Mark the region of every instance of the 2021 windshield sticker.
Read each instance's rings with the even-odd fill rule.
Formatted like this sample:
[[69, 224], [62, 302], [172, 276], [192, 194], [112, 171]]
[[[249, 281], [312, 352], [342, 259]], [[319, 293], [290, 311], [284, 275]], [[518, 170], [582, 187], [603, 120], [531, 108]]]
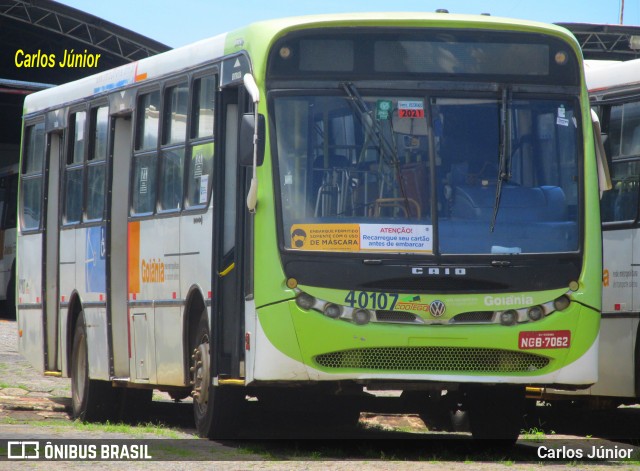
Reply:
[[404, 101], [398, 101], [398, 114], [399, 118], [424, 118], [425, 114], [424, 109], [424, 104], [422, 100], [406, 100]]

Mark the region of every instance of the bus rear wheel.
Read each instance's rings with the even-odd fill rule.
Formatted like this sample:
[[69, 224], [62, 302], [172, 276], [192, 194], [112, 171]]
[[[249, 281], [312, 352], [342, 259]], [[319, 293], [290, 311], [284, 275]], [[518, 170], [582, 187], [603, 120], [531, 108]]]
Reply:
[[192, 339], [191, 374], [193, 386], [192, 392], [195, 424], [199, 436], [212, 439], [218, 439], [233, 438], [237, 436], [239, 422], [237, 414], [245, 399], [240, 390], [236, 390], [234, 387], [212, 386], [211, 363], [211, 350], [210, 334], [206, 309], [201, 315], [196, 334]]
[[83, 312], [79, 314], [74, 333], [71, 361], [71, 378], [72, 412], [73, 418], [83, 421], [96, 422], [108, 420], [115, 409], [115, 391], [110, 382], [90, 379], [89, 374], [86, 324]]

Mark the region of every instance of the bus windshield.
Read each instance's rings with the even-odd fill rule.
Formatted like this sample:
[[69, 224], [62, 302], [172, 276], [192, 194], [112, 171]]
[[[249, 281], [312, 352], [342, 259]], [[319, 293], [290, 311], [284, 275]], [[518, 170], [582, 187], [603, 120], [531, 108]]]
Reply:
[[276, 94], [273, 103], [277, 143], [280, 197], [285, 248], [291, 250], [307, 250], [428, 254], [506, 254], [574, 252], [579, 250], [578, 191], [579, 176], [578, 157], [579, 128], [577, 102], [569, 97], [520, 95], [511, 92], [436, 96], [419, 93], [359, 90], [350, 84], [342, 84], [342, 93]]

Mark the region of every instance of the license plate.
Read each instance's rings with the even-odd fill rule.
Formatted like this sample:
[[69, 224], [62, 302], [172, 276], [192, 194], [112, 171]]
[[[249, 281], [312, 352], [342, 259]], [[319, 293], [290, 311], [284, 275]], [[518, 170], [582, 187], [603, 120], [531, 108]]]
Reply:
[[520, 332], [519, 337], [519, 349], [546, 349], [569, 348], [571, 334], [569, 330], [559, 330], [557, 331], [536, 331]]

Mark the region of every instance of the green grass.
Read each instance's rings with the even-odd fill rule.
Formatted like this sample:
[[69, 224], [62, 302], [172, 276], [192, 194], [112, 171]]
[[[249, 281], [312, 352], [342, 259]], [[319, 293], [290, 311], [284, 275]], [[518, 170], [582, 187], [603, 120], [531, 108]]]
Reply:
[[[546, 438], [547, 436], [543, 429], [540, 429], [536, 427], [530, 427], [532, 428], [520, 430], [520, 434], [524, 440], [528, 440], [532, 441], [539, 442]], [[552, 436], [556, 432], [551, 431]]]
[[[89, 423], [78, 421], [71, 421], [59, 419], [51, 419], [35, 421], [30, 420], [26, 421], [22, 420], [18, 420], [10, 417], [4, 417], [0, 419], [0, 424], [20, 424], [27, 423], [31, 426], [38, 427], [51, 427], [59, 429], [71, 429], [81, 431], [95, 432], [116, 433], [130, 435], [136, 438], [141, 438], [147, 435], [152, 435], [163, 438], [177, 439], [181, 439], [185, 437], [185, 433], [167, 427], [161, 424], [152, 424], [152, 423], [133, 425], [107, 422], [103, 424], [97, 423]], [[186, 438], [198, 438], [194, 435], [188, 435]]]
[[71, 422], [74, 429], [92, 431], [96, 431], [125, 434], [139, 437], [145, 434], [150, 434], [165, 438], [169, 438], [178, 439], [183, 437], [184, 433], [168, 428], [161, 424], [155, 424], [151, 423], [134, 425], [119, 423], [114, 423], [107, 422], [103, 424], [93, 423], [89, 423], [78, 421]]

